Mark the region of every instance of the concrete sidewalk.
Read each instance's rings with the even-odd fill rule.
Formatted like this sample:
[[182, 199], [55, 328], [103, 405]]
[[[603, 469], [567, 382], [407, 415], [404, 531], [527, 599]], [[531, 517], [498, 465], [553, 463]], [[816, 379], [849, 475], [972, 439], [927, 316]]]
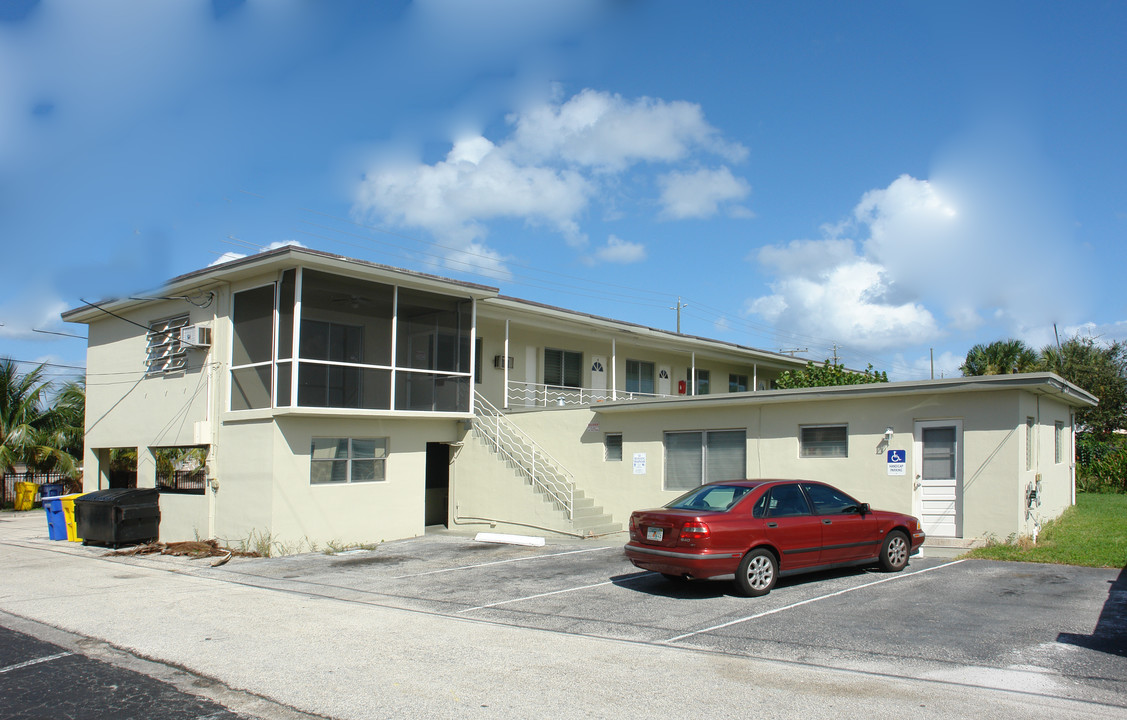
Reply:
[[1031, 705], [1028, 697], [1003, 691], [718, 654], [664, 645], [619, 641], [516, 627], [378, 605], [352, 596], [344, 586], [320, 585], [315, 593], [272, 588], [237, 570], [241, 564], [265, 561], [234, 559], [218, 569], [203, 561], [164, 556], [106, 557], [104, 549], [47, 540], [43, 513], [0, 513], [0, 611], [34, 622], [107, 643], [132, 655], [217, 681], [233, 703], [240, 697], [266, 699], [254, 708], [248, 699], [242, 711], [266, 717], [299, 717], [298, 712], [333, 718], [444, 717], [524, 718], [665, 717], [677, 715], [836, 718], [861, 712], [870, 717], [1115, 717], [1122, 709], [1048, 698]]

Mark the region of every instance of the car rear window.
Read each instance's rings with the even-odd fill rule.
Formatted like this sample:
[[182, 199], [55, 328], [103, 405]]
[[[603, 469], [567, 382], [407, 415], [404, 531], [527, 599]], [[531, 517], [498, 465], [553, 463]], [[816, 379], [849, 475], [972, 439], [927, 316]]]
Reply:
[[679, 509], [713, 511], [728, 511], [753, 489], [743, 486], [711, 485], [698, 488], [683, 495], [664, 507], [671, 509]]

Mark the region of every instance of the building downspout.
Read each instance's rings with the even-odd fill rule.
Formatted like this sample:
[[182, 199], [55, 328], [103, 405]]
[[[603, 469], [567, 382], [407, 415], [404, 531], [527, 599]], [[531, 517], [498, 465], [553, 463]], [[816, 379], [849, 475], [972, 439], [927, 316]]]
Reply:
[[1076, 457], [1076, 415], [1075, 410], [1070, 410], [1070, 457], [1071, 503], [1072, 507], [1076, 505], [1076, 466], [1077, 462]]
[[[219, 432], [218, 425], [221, 414], [222, 390], [223, 384], [217, 376], [223, 372], [224, 363], [218, 357], [220, 349], [218, 341], [220, 337], [225, 337], [228, 349], [233, 339], [229, 332], [219, 333], [218, 322], [220, 315], [219, 309], [220, 301], [229, 304], [231, 299], [230, 283], [223, 283], [221, 295], [218, 291], [211, 317], [213, 342], [208, 351], [210, 358], [207, 371], [207, 393], [206, 416], [204, 421], [208, 430], [208, 438], [209, 450], [207, 463], [209, 467], [207, 493], [207, 539], [216, 538], [216, 510], [220, 471], [222, 463], [218, 440]], [[222, 317], [229, 317], [228, 307]], [[225, 327], [225, 331], [231, 328]]]

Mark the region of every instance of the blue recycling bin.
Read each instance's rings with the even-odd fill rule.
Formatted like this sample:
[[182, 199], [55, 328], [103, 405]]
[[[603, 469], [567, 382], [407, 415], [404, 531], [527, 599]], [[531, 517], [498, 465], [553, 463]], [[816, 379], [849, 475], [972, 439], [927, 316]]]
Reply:
[[66, 489], [64, 483], [47, 483], [39, 486], [39, 492], [41, 501], [51, 497], [57, 497], [66, 494]]
[[47, 517], [49, 539], [65, 541], [68, 539], [65, 513], [63, 507], [62, 496], [56, 496], [52, 497], [44, 497], [41, 501]]

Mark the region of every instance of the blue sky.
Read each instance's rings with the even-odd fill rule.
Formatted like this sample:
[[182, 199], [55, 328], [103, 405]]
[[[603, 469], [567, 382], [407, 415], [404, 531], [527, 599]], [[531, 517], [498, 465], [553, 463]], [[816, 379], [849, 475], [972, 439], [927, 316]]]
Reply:
[[848, 366], [886, 369], [894, 380], [924, 378], [954, 375], [969, 346], [1015, 336], [1037, 347], [1077, 334], [1127, 340], [1127, 295], [1120, 289], [1127, 224], [1127, 3], [889, 2], [724, 3], [483, 0], [425, 0], [404, 3], [205, 0], [10, 0], [0, 5], [0, 356], [50, 364], [53, 375], [84, 365], [85, 343], [50, 332], [84, 334], [58, 315], [89, 300], [149, 290], [170, 277], [284, 242], [496, 286], [509, 295], [671, 330], [682, 298], [682, 331], [822, 361], [836, 353]]

